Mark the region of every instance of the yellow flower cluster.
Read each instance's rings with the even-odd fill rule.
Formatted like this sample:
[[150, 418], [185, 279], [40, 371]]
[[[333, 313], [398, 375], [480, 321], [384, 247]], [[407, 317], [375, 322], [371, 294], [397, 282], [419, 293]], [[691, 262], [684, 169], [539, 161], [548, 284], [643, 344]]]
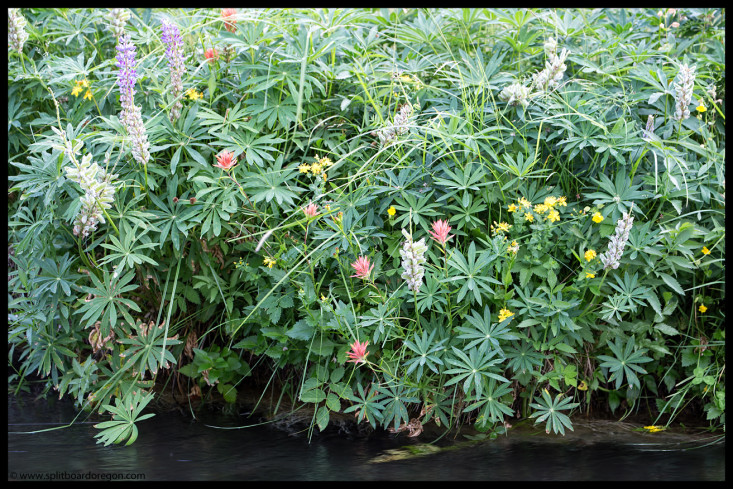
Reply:
[[498, 223], [494, 220], [494, 224], [490, 226], [492, 233], [492, 234], [496, 235], [498, 233], [504, 233], [509, 231], [509, 230], [512, 226], [505, 222]]
[[273, 259], [269, 257], [265, 257], [263, 260], [263, 265], [268, 266], [266, 267], [271, 268], [276, 264], [276, 260]]
[[325, 182], [327, 179], [327, 175], [326, 171], [333, 163], [328, 157], [324, 157], [319, 159], [315, 162], [310, 165], [303, 163], [298, 166], [299, 171], [306, 174], [310, 172], [313, 175], [320, 175]]
[[587, 250], [584, 254], [585, 259], [589, 262], [593, 260], [597, 255], [595, 251], [596, 250], [589, 249], [591, 250]]
[[92, 100], [92, 93], [89, 87], [90, 87], [89, 83], [87, 79], [83, 79], [75, 82], [76, 84], [72, 90], [72, 94], [77, 98], [84, 88], [88, 88], [87, 89], [83, 97], [85, 99]]
[[237, 262], [234, 263], [234, 264], [237, 269], [241, 267], [248, 266], [249, 264], [250, 263], [245, 263], [241, 257], [240, 258]]
[[195, 100], [203, 98], [203, 94], [200, 92], [196, 92], [198, 91], [194, 88], [188, 88], [190, 89], [186, 90], [185, 95], [191, 100], [195, 101]]
[[708, 255], [710, 254], [710, 250], [706, 247], [703, 247], [701, 251], [704, 255]]
[[534, 214], [527, 211], [532, 211], [537, 214], [542, 215], [548, 213], [545, 217], [548, 221], [553, 222], [560, 221], [560, 215], [557, 207], [567, 207], [567, 200], [565, 196], [557, 197], [553, 196], [549, 196], [544, 199], [544, 202], [533, 206], [531, 202], [524, 197], [520, 198], [517, 203], [512, 203], [507, 206], [510, 213], [517, 212], [524, 212], [523, 216], [525, 221], [533, 222], [535, 218]]
[[503, 308], [502, 308], [499, 313], [498, 320], [499, 318], [499, 322], [501, 322], [512, 316], [514, 316], [514, 313], [507, 309]]
[[600, 212], [595, 212], [595, 213], [592, 217], [592, 221], [596, 223], [599, 223], [603, 221], [604, 219]]
[[652, 426], [644, 426], [644, 429], [648, 431], [649, 433], [653, 433], [666, 430], [666, 427], [660, 426], [656, 426], [650, 425]]
[[519, 246], [516, 240], [514, 240], [508, 248], [507, 251], [512, 253], [516, 255], [518, 251], [519, 247]]

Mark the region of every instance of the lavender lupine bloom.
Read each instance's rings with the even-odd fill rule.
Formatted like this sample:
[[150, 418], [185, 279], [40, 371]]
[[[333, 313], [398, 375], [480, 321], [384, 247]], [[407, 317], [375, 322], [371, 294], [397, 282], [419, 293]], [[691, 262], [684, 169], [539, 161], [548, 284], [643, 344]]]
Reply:
[[424, 268], [423, 264], [426, 260], [424, 255], [427, 250], [425, 242], [425, 238], [421, 238], [418, 242], [414, 242], [411, 235], [404, 229], [401, 230], [406, 239], [400, 254], [402, 258], [402, 266], [405, 271], [401, 274], [401, 278], [407, 280], [409, 289], [418, 292], [422, 284], [422, 279], [424, 275]]
[[142, 119], [141, 108], [134, 104], [135, 84], [137, 79], [135, 53], [135, 46], [131, 43], [128, 35], [122, 35], [116, 48], [118, 52], [116, 66], [120, 68], [118, 83], [120, 90], [120, 100], [122, 107], [121, 120], [131, 138], [133, 158], [142, 164], [146, 164], [149, 159], [149, 144]]
[[29, 35], [25, 32], [26, 20], [20, 13], [20, 9], [16, 8], [8, 8], [8, 45], [20, 53], [22, 52], [23, 46]]
[[166, 54], [170, 70], [171, 82], [171, 92], [174, 102], [171, 108], [170, 119], [172, 122], [178, 119], [180, 116], [182, 105], [181, 99], [183, 90], [182, 79], [185, 69], [183, 55], [183, 43], [179, 28], [165, 19], [162, 23], [162, 34], [161, 39], [167, 45]]
[[389, 123], [383, 128], [373, 132], [373, 135], [378, 136], [382, 145], [386, 145], [395, 140], [399, 136], [405, 134], [408, 130], [408, 123], [413, 111], [412, 105], [408, 103], [401, 107], [399, 113], [395, 115], [393, 123]]
[[119, 38], [124, 32], [124, 27], [127, 21], [130, 17], [130, 10], [123, 8], [112, 8], [108, 15], [109, 23], [107, 27], [113, 34], [115, 38]]
[[678, 121], [681, 121], [689, 118], [690, 114], [689, 108], [692, 98], [695, 76], [696, 66], [689, 67], [685, 64], [681, 64], [679, 68], [677, 79], [679, 82], [674, 84], [675, 92], [675, 112], [673, 118]]
[[520, 104], [526, 108], [529, 104], [529, 99], [530, 91], [529, 87], [526, 87], [520, 83], [515, 83], [506, 87], [500, 92], [499, 99], [506, 102], [511, 106], [516, 106]]
[[642, 139], [646, 140], [650, 140], [652, 135], [654, 134], [654, 117], [651, 113], [648, 117], [645, 129], [643, 130], [642, 131]]
[[82, 204], [79, 214], [75, 217], [73, 232], [75, 236], [87, 237], [96, 229], [99, 222], [105, 223], [103, 209], [109, 209], [113, 201], [116, 187], [112, 182], [119, 175], [109, 174], [95, 162], [91, 162], [91, 154], [86, 154], [78, 168], [71, 166], [65, 168], [67, 178], [77, 183], [85, 193], [80, 199]]
[[626, 244], [629, 238], [629, 233], [633, 223], [633, 216], [624, 212], [622, 219], [618, 220], [614, 236], [611, 237], [608, 246], [608, 251], [604, 254], [598, 255], [604, 266], [604, 270], [610, 268], [617, 269], [620, 264], [620, 259]]

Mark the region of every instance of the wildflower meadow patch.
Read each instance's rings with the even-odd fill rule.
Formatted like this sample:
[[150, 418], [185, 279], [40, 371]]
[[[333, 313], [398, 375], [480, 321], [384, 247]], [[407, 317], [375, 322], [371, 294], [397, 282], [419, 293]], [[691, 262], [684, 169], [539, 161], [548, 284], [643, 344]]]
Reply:
[[334, 414], [347, 414], [362, 425], [419, 435], [429, 422], [446, 429], [468, 424], [494, 437], [511, 420], [526, 419], [551, 433], [564, 434], [578, 413], [640, 417], [647, 431], [662, 431], [684, 413], [714, 429], [725, 428], [725, 83], [724, 10], [710, 9], [52, 9], [8, 9], [8, 311], [9, 389], [17, 393], [39, 384], [45, 394], [73, 398], [79, 407], [112, 416], [97, 426], [99, 443], [133, 443], [152, 401], [163, 389], [234, 409], [245, 386], [278, 389], [294, 408], [312, 408], [311, 431], [327, 429]]

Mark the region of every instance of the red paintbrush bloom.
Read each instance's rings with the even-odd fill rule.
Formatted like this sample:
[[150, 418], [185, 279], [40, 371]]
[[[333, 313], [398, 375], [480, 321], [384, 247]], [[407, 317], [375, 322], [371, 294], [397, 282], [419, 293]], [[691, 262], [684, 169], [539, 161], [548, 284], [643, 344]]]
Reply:
[[307, 217], [315, 217], [318, 213], [318, 208], [316, 204], [314, 202], [303, 208], [303, 211]]
[[366, 348], [369, 343], [368, 341], [361, 343], [357, 339], [351, 346], [351, 351], [347, 352], [347, 356], [352, 359], [347, 362], [360, 363], [366, 363], [366, 357], [368, 354]]
[[450, 239], [455, 236], [453, 235], [448, 236], [449, 231], [452, 229], [448, 224], [448, 221], [439, 220], [431, 224], [433, 231], [430, 231], [431, 238], [443, 245]]
[[237, 21], [232, 17], [235, 17], [237, 13], [237, 10], [233, 8], [225, 8], [221, 10], [221, 15], [225, 22], [225, 27], [228, 32], [234, 32], [235, 28], [234, 25]]
[[230, 151], [224, 150], [218, 155], [216, 157], [218, 163], [213, 166], [218, 167], [226, 171], [228, 171], [232, 168], [238, 163], [236, 159]]
[[372, 269], [373, 269], [374, 265], [370, 264], [370, 260], [366, 257], [360, 257], [351, 265], [355, 270], [357, 274], [350, 276], [359, 278], [368, 279]]
[[205, 58], [211, 63], [215, 62], [213, 61], [218, 58], [218, 52], [215, 48], [210, 48], [205, 51]]

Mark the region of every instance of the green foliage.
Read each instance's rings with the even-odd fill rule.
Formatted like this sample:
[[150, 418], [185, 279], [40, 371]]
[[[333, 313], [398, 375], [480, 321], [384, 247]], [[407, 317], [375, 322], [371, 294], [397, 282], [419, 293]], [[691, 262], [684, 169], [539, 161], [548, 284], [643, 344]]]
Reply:
[[[30, 373], [41, 375], [44, 391], [72, 397], [78, 405], [114, 415], [100, 435], [104, 444], [135, 440], [140, 413], [152, 397], [152, 386], [187, 377], [233, 406], [244, 382], [275, 383], [297, 408], [313, 408], [312, 428], [327, 429], [336, 413], [353, 413], [358, 422], [399, 432], [433, 421], [446, 429], [466, 423], [497, 436], [507, 416], [532, 417], [563, 435], [576, 408], [674, 418], [685, 409], [699, 408], [712, 428], [725, 427], [725, 20], [722, 9], [604, 9], [237, 9], [236, 24], [224, 24], [219, 9], [132, 9], [123, 29], [136, 47], [135, 103], [143, 119], [151, 158], [142, 164], [132, 153], [133, 139], [121, 114], [115, 33], [107, 10], [21, 8], [29, 36], [21, 53], [8, 46], [8, 307], [9, 383], [15, 392], [26, 389]], [[183, 93], [174, 92], [159, 28], [164, 18], [178, 24], [184, 41]], [[616, 269], [602, 263], [620, 220], [629, 211], [634, 219]], [[681, 64], [696, 66], [688, 118], [676, 118]], [[408, 256], [403, 229], [428, 247], [421, 260]], [[87, 174], [83, 185], [67, 177], [87, 159], [105, 171]], [[565, 48], [569, 53], [548, 82], [541, 73]], [[368, 260], [368, 279], [356, 270], [357, 259]], [[419, 277], [419, 290], [408, 289], [404, 276]], [[177, 96], [182, 106], [179, 119], [169, 118]], [[351, 348], [369, 340], [366, 357]], [[233, 167], [217, 163], [228, 151]]]

